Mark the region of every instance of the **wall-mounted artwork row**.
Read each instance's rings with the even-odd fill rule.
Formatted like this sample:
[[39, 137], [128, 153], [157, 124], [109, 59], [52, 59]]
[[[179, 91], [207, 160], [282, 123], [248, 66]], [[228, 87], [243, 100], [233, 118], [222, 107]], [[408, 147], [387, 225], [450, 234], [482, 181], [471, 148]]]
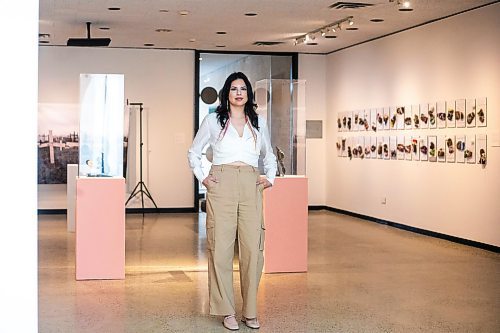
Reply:
[[396, 160], [440, 162], [457, 163], [480, 164], [485, 166], [487, 162], [487, 134], [459, 134], [461, 135], [419, 136], [380, 136], [338, 137], [336, 145], [338, 157], [346, 157], [350, 159], [373, 159]]
[[483, 127], [487, 127], [487, 97], [481, 98], [461, 99], [419, 104], [414, 105], [374, 108], [363, 110], [340, 112], [337, 118], [337, 126], [339, 132], [371, 131], [375, 132], [379, 131], [396, 130], [430, 129]]

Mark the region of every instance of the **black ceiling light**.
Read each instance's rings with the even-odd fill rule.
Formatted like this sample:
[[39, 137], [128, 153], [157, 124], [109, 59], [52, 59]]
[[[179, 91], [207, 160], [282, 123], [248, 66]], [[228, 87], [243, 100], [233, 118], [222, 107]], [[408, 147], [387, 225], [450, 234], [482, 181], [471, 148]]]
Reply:
[[109, 38], [91, 38], [90, 29], [91, 22], [86, 22], [87, 28], [87, 38], [69, 38], [67, 42], [67, 46], [71, 46], [92, 47], [100, 47], [109, 46], [111, 39]]

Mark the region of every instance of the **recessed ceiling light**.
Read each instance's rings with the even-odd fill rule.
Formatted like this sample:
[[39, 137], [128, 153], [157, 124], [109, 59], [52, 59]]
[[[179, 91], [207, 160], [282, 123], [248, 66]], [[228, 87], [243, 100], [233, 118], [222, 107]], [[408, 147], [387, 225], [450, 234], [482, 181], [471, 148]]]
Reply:
[[166, 9], [165, 9], [160, 9], [159, 12], [164, 13], [166, 13], [170, 11]]
[[337, 38], [337, 36], [333, 35], [327, 35], [323, 37], [325, 38], [332, 39]]
[[108, 27], [99, 27], [100, 30], [110, 30], [110, 28]]
[[257, 13], [249, 12], [250, 13], [246, 13], [243, 15], [251, 17], [259, 15]]
[[409, 12], [414, 10], [411, 8], [399, 8], [399, 11], [405, 12]]
[[352, 31], [359, 30], [359, 28], [355, 27], [349, 27], [344, 30], [347, 30]]
[[185, 16], [189, 14], [189, 11], [185, 10], [181, 10], [178, 12], [181, 16]]
[[373, 19], [372, 19], [369, 21], [376, 23], [383, 22], [384, 20], [385, 19], [375, 18]]
[[170, 32], [173, 30], [169, 29], [163, 28], [159, 28], [154, 31], [159, 32]]
[[226, 47], [226, 45], [216, 45], [217, 48], [222, 48]]
[[216, 34], [223, 35], [227, 34], [227, 32], [225, 31], [217, 31]]
[[50, 34], [48, 33], [39, 33], [39, 38], [50, 38]]
[[318, 43], [316, 42], [311, 42], [309, 43], [305, 43], [305, 45], [312, 46], [318, 45]]
[[42, 40], [40, 41], [39, 42], [39, 43], [46, 44], [50, 43], [51, 42], [46, 40]]
[[108, 10], [113, 11], [118, 11], [122, 9], [119, 7], [109, 7]]
[[142, 45], [145, 45], [143, 46], [150, 47], [156, 45], [152, 43], [146, 43]]
[[189, 42], [194, 43], [192, 42], [196, 42], [196, 39], [195, 38], [191, 38], [190, 40], [189, 38]]

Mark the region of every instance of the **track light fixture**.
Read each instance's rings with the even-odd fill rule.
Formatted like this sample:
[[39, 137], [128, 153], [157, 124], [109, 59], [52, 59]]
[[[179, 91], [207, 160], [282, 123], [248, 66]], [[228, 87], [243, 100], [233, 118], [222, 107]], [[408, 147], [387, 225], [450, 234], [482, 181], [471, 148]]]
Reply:
[[294, 45], [302, 44], [302, 43], [306, 44], [310, 43], [315, 40], [316, 34], [321, 34], [324, 38], [330, 31], [334, 33], [341, 30], [342, 24], [346, 23], [349, 25], [354, 25], [353, 16], [349, 16], [331, 23], [309, 32], [305, 34], [295, 38], [293, 41]]
[[389, 0], [389, 2], [397, 2], [397, 3], [399, 7], [399, 11], [410, 11], [414, 10], [411, 7], [411, 1], [409, 0]]
[[411, 4], [409, 0], [402, 0], [401, 2], [400, 0], [398, 4], [404, 8], [410, 8], [411, 6]]

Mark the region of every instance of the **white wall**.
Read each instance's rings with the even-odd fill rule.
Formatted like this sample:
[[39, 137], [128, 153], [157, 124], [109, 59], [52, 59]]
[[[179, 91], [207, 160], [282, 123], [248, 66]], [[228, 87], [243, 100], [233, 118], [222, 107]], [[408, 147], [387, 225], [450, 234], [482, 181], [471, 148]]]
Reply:
[[[498, 246], [500, 245], [500, 133], [500, 44], [497, 39], [500, 34], [500, 4], [495, 4], [329, 55], [327, 61], [327, 107], [328, 111], [327, 138], [327, 174], [326, 205], [374, 217]], [[479, 165], [420, 162], [415, 161], [351, 160], [337, 157], [334, 146], [338, 134], [336, 128], [336, 116], [338, 112], [377, 107], [414, 104], [484, 96], [488, 98], [488, 128], [416, 130], [420, 135], [463, 134], [487, 133], [488, 137], [488, 166], [484, 169]], [[381, 197], [387, 197], [387, 205], [381, 205]]]
[[0, 195], [1, 226], [0, 239], [0, 260], [2, 273], [0, 275], [0, 332], [37, 332], [38, 326], [37, 303], [37, 229], [36, 206], [36, 165], [37, 157], [36, 144], [37, 108], [37, 57], [38, 1], [20, 1], [2, 2], [2, 9], [0, 13], [0, 30], [4, 32], [12, 31], [12, 27], [17, 26], [15, 33], [2, 33], [2, 60], [0, 64], [0, 95], [2, 103], [2, 118], [0, 122], [0, 141], [8, 148], [3, 150], [0, 165], [3, 191]]
[[323, 139], [306, 139], [306, 172], [308, 180], [308, 195], [309, 205], [325, 205], [325, 188], [326, 166], [325, 159], [323, 158], [326, 148], [325, 144], [326, 140], [325, 136], [326, 126], [325, 120], [326, 118], [326, 57], [323, 55], [299, 54], [299, 79], [306, 80], [305, 87], [306, 85], [306, 120], [323, 120]]
[[[66, 47], [41, 47], [40, 48], [39, 69], [39, 103], [79, 103], [79, 73], [125, 73], [125, 97], [131, 102], [142, 102], [149, 115], [147, 120], [148, 126], [144, 135], [148, 145], [144, 152], [145, 165], [144, 180], [158, 206], [164, 208], [193, 207], [193, 177], [187, 163], [187, 150], [193, 138], [194, 110], [194, 51], [88, 48]], [[39, 209], [66, 209], [65, 186], [39, 185]]]

